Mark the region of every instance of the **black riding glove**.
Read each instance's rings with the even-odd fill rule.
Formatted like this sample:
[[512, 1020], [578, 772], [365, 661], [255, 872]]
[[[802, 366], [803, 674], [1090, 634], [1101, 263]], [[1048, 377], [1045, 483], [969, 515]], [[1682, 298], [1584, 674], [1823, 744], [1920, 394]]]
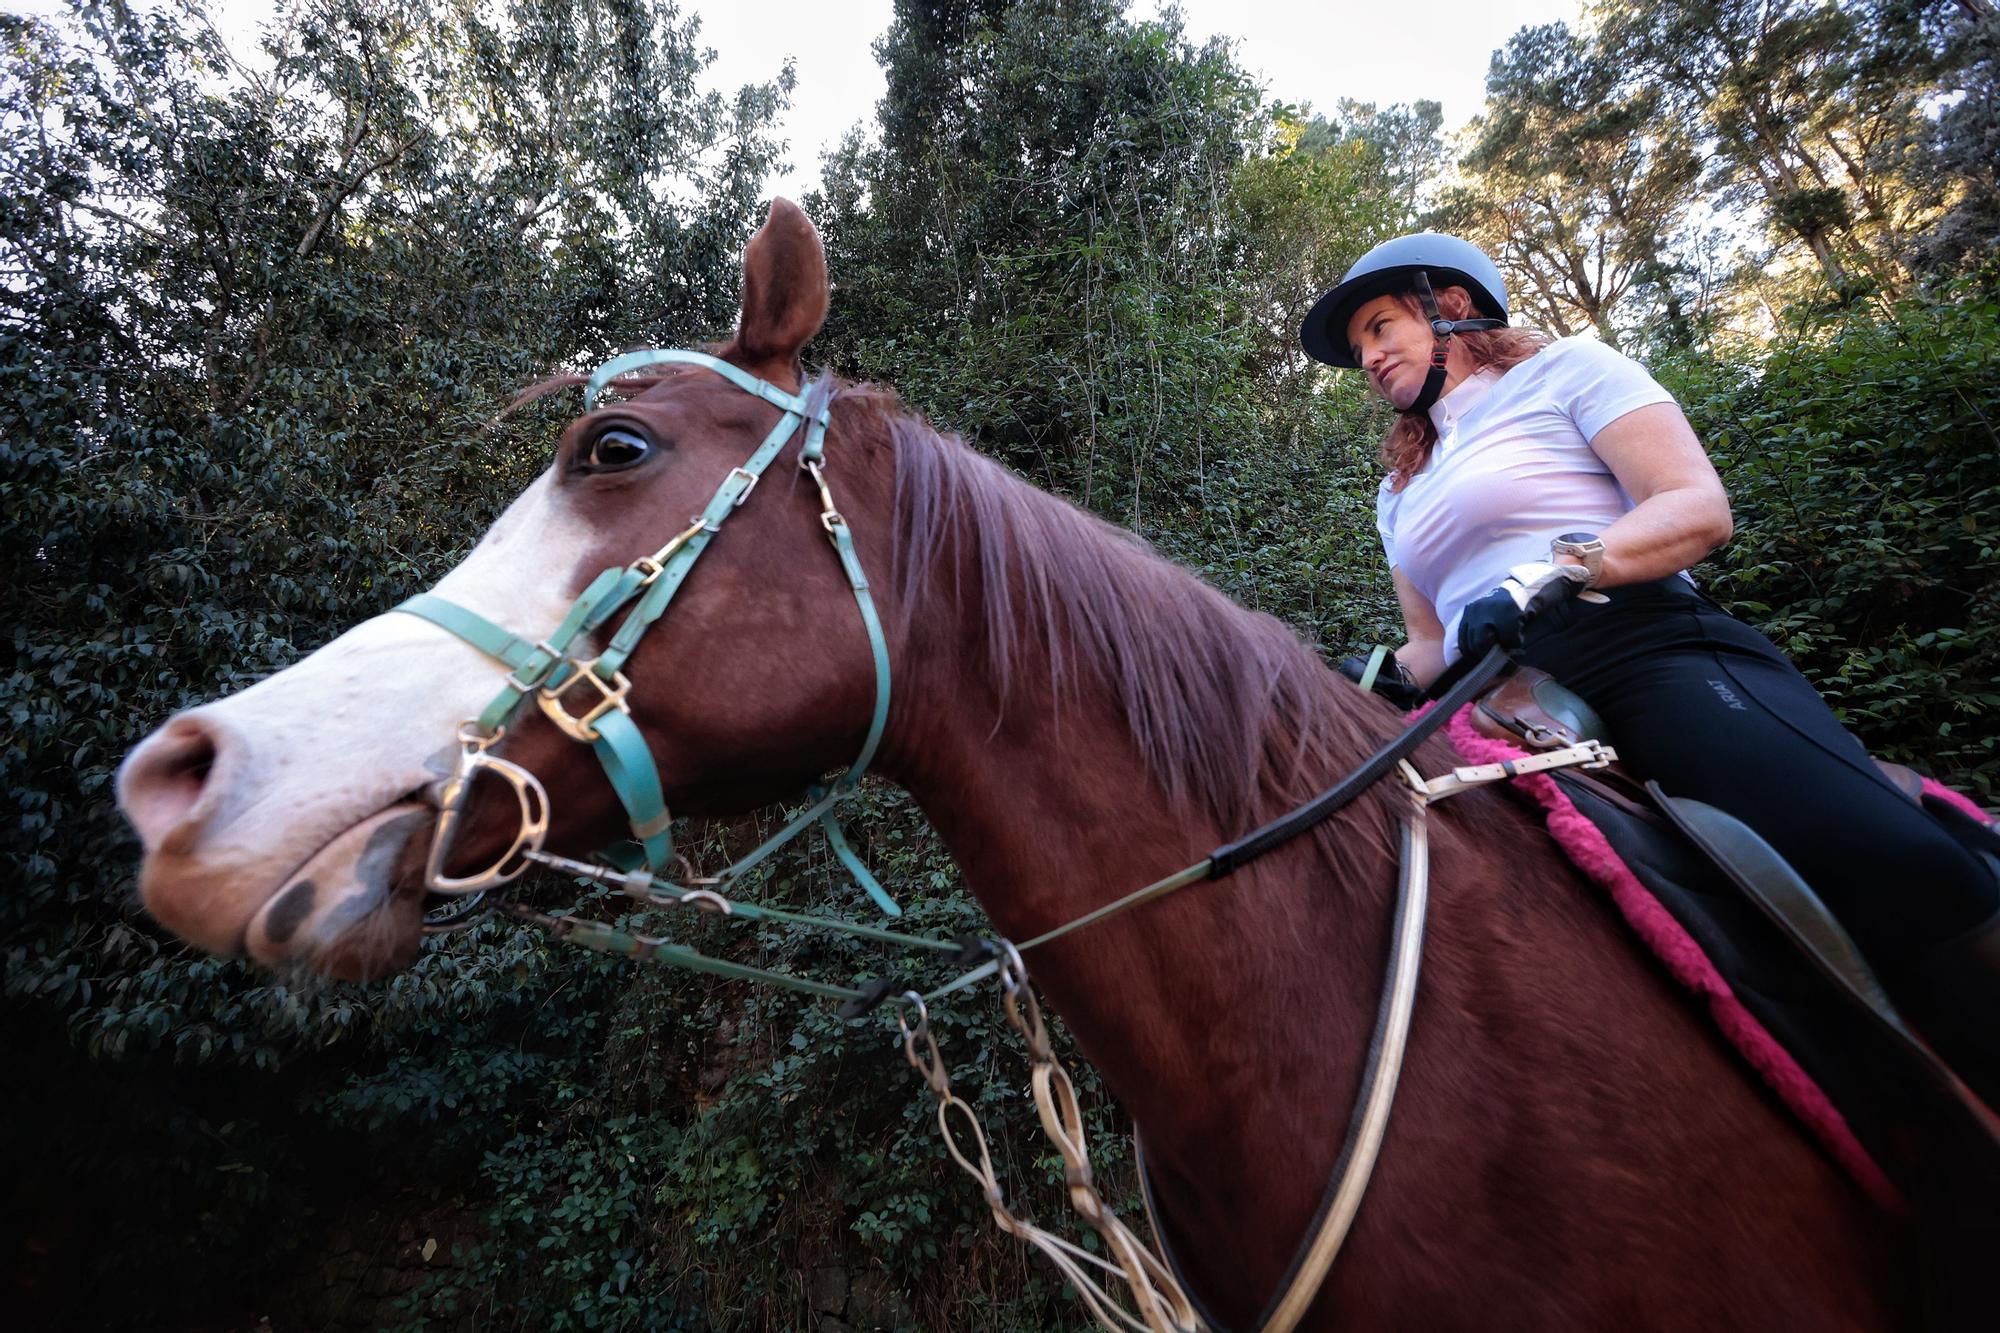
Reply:
[[1590, 576], [1582, 566], [1533, 562], [1515, 566], [1500, 586], [1467, 605], [1460, 619], [1458, 640], [1461, 657], [1475, 660], [1496, 644], [1511, 649], [1521, 647], [1525, 624], [1540, 612], [1571, 599], [1583, 590]]
[[[1379, 670], [1371, 686], [1372, 691], [1405, 711], [1415, 708], [1424, 701], [1424, 692], [1402, 663], [1393, 656], [1389, 656]], [[1338, 670], [1346, 677], [1358, 685], [1366, 674], [1368, 658], [1351, 655], [1341, 661]]]

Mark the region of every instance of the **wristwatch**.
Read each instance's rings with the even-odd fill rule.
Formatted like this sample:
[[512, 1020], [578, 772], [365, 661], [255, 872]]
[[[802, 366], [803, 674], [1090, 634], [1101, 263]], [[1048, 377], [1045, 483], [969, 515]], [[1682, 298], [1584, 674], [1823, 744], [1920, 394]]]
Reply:
[[1550, 544], [1551, 559], [1559, 555], [1570, 556], [1580, 561], [1588, 577], [1582, 586], [1587, 589], [1593, 587], [1602, 576], [1604, 546], [1597, 534], [1589, 532], [1570, 532], [1555, 537]]

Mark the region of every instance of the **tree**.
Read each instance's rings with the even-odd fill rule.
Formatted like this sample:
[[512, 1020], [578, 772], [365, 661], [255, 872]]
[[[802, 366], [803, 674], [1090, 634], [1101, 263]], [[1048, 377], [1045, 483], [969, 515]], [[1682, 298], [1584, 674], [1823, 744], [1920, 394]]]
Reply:
[[1657, 95], [1660, 116], [1686, 141], [1711, 145], [1705, 187], [1720, 205], [1747, 208], [1806, 249], [1828, 284], [1848, 294], [1870, 283], [1893, 294], [1908, 281], [1902, 257], [1912, 233], [1928, 224], [1931, 211], [1911, 184], [1908, 146], [1920, 135], [1924, 100], [1938, 90], [1940, 67], [1935, 8], [1898, 0], [1705, 0], [1679, 5], [1645, 0], [1599, 0], [1591, 12], [1601, 50], [1618, 66], [1629, 85]]
[[825, 191], [814, 200], [842, 284], [822, 347], [837, 351], [850, 370], [893, 375], [917, 401], [1039, 481], [1092, 500], [1114, 495], [1129, 522], [1144, 522], [1149, 478], [1163, 463], [1199, 469], [1207, 423], [1234, 409], [1217, 399], [1233, 382], [1242, 324], [1231, 318], [1229, 182], [1255, 131], [1256, 91], [1220, 45], [1193, 48], [1172, 16], [1153, 24], [1127, 21], [1119, 3], [1045, 0], [1008, 6], [903, 4], [878, 47], [887, 75], [879, 149], [852, 145], [829, 161]]
[[1339, 101], [1334, 122], [1314, 116], [1296, 146], [1302, 153], [1321, 150], [1347, 142], [1360, 142], [1376, 150], [1383, 179], [1382, 192], [1411, 220], [1423, 212], [1442, 180], [1448, 164], [1448, 153], [1442, 130], [1442, 105], [1436, 101], [1420, 100], [1413, 103], [1393, 103], [1384, 107], [1344, 98]]
[[1917, 167], [1930, 194], [1944, 210], [1934, 229], [1922, 239], [1921, 262], [1928, 269], [1949, 271], [1958, 266], [1989, 261], [2000, 238], [2000, 18], [1985, 0], [1965, 0], [1947, 32], [1945, 94], [1954, 100], [1941, 111], [1923, 142]]
[[[51, 1258], [67, 1322], [125, 1318], [135, 1282], [161, 1320], [283, 1252], [304, 1184], [394, 1097], [434, 1119], [464, 1096], [503, 1106], [563, 1062], [519, 1028], [544, 1000], [548, 1035], [585, 1027], [602, 988], [541, 981], [543, 946], [507, 931], [461, 953], [427, 955], [406, 985], [361, 997], [186, 954], [131, 909], [134, 851], [111, 801], [111, 771], [126, 748], [177, 708], [240, 686], [430, 582], [546, 458], [548, 414], [493, 424], [522, 384], [635, 340], [678, 340], [724, 331], [735, 306], [735, 261], [776, 148], [768, 128], [789, 76], [725, 99], [696, 92], [696, 29], [668, 6], [624, 0], [492, 0], [435, 8], [399, 0], [306, 0], [283, 11], [267, 34], [267, 69], [239, 67], [192, 4], [145, 11], [87, 0], [62, 24], [0, 17], [0, 508], [5, 666], [0, 672], [0, 775], [22, 817], [0, 853], [10, 888], [0, 905], [7, 1030], [39, 1072], [0, 1098], [11, 1139], [66, 1147], [19, 1163], [8, 1211], [36, 1228], [83, 1199], [103, 1211]], [[465, 1058], [427, 1067], [374, 1105], [399, 1043], [421, 1035]], [[199, 1215], [202, 1246], [163, 1245]]]
[[1658, 115], [1658, 97], [1648, 89], [1624, 87], [1618, 69], [1563, 23], [1521, 29], [1492, 60], [1486, 113], [1472, 124], [1472, 147], [1460, 163], [1467, 182], [1449, 195], [1438, 213], [1444, 224], [1486, 242], [1507, 276], [1519, 302], [1535, 321], [1563, 336], [1589, 325], [1613, 347], [1619, 344], [1618, 310], [1642, 282], [1663, 294], [1666, 324], [1685, 342], [1686, 319], [1665, 269], [1664, 251], [1688, 212], [1700, 163], [1684, 136]]
[[1385, 109], [1343, 101], [1339, 125], [1316, 116], [1304, 121], [1299, 110], [1280, 104], [1273, 108], [1266, 142], [1237, 170], [1231, 191], [1244, 237], [1241, 288], [1252, 326], [1254, 371], [1264, 382], [1264, 400], [1276, 407], [1301, 400], [1318, 378], [1318, 368], [1299, 347], [1299, 326], [1312, 305], [1369, 247], [1415, 227], [1417, 202], [1432, 189], [1442, 149], [1438, 103]]

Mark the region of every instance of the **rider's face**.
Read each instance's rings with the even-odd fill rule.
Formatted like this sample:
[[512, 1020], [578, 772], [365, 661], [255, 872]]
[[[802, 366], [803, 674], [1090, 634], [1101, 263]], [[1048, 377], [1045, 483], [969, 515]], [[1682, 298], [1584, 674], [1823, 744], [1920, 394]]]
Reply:
[[1427, 376], [1435, 339], [1426, 321], [1398, 295], [1383, 295], [1361, 306], [1349, 321], [1347, 335], [1351, 351], [1377, 392], [1399, 410], [1406, 409], [1418, 397]]

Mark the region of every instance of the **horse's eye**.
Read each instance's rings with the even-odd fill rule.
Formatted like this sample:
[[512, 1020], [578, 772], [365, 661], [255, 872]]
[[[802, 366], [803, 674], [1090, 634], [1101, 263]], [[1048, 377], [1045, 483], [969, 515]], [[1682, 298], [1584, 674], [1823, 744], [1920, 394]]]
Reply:
[[584, 449], [580, 461], [584, 467], [597, 470], [615, 470], [632, 466], [643, 460], [652, 449], [651, 443], [643, 436], [629, 429], [614, 426], [606, 429], [595, 436]]

